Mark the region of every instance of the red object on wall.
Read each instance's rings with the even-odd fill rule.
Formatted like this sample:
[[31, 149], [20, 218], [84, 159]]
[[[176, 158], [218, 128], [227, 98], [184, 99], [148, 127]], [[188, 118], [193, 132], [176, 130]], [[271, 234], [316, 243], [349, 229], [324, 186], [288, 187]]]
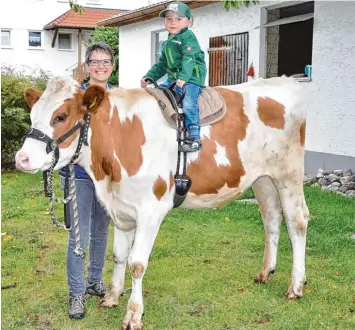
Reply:
[[255, 73], [254, 68], [252, 63], [249, 67], [249, 68], [246, 75], [252, 77], [254, 77]]

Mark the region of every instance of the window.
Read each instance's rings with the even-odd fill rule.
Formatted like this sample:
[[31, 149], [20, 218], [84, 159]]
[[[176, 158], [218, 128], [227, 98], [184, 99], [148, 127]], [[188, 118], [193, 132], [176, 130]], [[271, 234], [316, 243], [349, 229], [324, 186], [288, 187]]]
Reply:
[[42, 33], [38, 31], [29, 31], [29, 47], [42, 47]]
[[168, 32], [166, 31], [162, 31], [158, 32], [155, 32], [155, 38], [154, 53], [153, 64], [157, 63], [162, 52], [162, 46], [164, 42], [168, 39]]
[[235, 34], [210, 38], [208, 53], [209, 53], [209, 86], [232, 85], [239, 84], [247, 81], [247, 78], [246, 74], [248, 70], [248, 45], [249, 37], [248, 33], [241, 33], [239, 34]]
[[63, 50], [70, 50], [72, 49], [72, 45], [71, 41], [72, 39], [72, 35], [69, 33], [59, 33], [58, 36], [58, 49]]
[[304, 3], [292, 6], [284, 7], [272, 10], [268, 10], [268, 22], [260, 27], [267, 27], [267, 43], [266, 78], [284, 75], [297, 77], [301, 80], [310, 80], [310, 75], [305, 74], [306, 68], [312, 64], [313, 25], [314, 1]]
[[11, 32], [10, 30], [2, 29], [1, 30], [1, 46], [11, 46]]

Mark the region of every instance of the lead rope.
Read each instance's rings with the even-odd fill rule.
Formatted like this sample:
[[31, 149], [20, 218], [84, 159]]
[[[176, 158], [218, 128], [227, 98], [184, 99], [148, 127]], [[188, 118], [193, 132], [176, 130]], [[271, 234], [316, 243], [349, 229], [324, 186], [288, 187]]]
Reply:
[[80, 131], [79, 140], [74, 156], [73, 156], [69, 165], [70, 181], [69, 196], [64, 199], [60, 199], [55, 196], [53, 189], [53, 174], [54, 168], [57, 163], [59, 156], [59, 145], [55, 140], [52, 144], [53, 153], [52, 154], [52, 164], [48, 170], [47, 181], [47, 191], [49, 192], [50, 202], [50, 212], [53, 224], [58, 227], [62, 227], [66, 230], [70, 231], [72, 229], [72, 225], [68, 228], [64, 225], [59, 222], [56, 217], [54, 213], [54, 202], [62, 204], [66, 204], [72, 201], [73, 211], [73, 222], [74, 234], [76, 245], [74, 252], [75, 255], [84, 258], [85, 254], [80, 246], [80, 235], [79, 228], [78, 211], [76, 195], [76, 186], [75, 179], [74, 162], [78, 157], [83, 143], [88, 146], [87, 140], [89, 125], [91, 116], [90, 113], [85, 113], [84, 118], [85, 124], [83, 129]]
[[80, 234], [79, 229], [78, 210], [76, 194], [76, 188], [75, 177], [74, 164], [71, 163], [69, 166], [70, 176], [70, 185], [69, 196], [71, 196], [71, 198], [73, 209], [73, 220], [74, 234], [76, 245], [74, 252], [75, 255], [84, 258], [85, 255], [80, 245]]
[[[74, 252], [75, 255], [84, 258], [84, 254], [80, 245], [80, 237], [78, 215], [78, 211], [76, 195], [76, 190], [75, 177], [74, 164], [69, 164], [70, 182], [69, 196], [65, 199], [61, 199], [56, 196], [53, 189], [53, 170], [56, 164], [55, 157], [55, 152], [53, 152], [52, 157], [52, 164], [48, 171], [47, 179], [48, 185], [48, 191], [51, 192], [50, 199], [50, 213], [52, 221], [54, 226], [63, 228], [69, 232], [73, 227], [66, 228], [66, 226], [60, 223], [55, 215], [54, 210], [54, 202], [62, 204], [66, 204], [72, 201], [73, 211], [73, 222], [74, 234], [76, 245]], [[53, 146], [57, 148], [59, 147]]]

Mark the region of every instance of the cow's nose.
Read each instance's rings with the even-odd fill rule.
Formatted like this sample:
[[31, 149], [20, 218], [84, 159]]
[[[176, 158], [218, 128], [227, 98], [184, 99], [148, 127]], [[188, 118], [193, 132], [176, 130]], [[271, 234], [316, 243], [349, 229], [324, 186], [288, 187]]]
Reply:
[[20, 169], [25, 169], [29, 167], [30, 161], [29, 157], [27, 153], [20, 151], [22, 152], [17, 153], [16, 158], [16, 166]]

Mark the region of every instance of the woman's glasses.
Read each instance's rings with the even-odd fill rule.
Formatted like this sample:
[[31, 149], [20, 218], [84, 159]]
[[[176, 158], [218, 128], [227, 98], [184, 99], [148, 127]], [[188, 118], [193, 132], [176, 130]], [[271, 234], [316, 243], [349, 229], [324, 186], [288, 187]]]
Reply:
[[89, 65], [92, 66], [99, 66], [101, 64], [104, 66], [111, 66], [112, 64], [112, 60], [108, 59], [104, 59], [106, 60], [89, 60]]

